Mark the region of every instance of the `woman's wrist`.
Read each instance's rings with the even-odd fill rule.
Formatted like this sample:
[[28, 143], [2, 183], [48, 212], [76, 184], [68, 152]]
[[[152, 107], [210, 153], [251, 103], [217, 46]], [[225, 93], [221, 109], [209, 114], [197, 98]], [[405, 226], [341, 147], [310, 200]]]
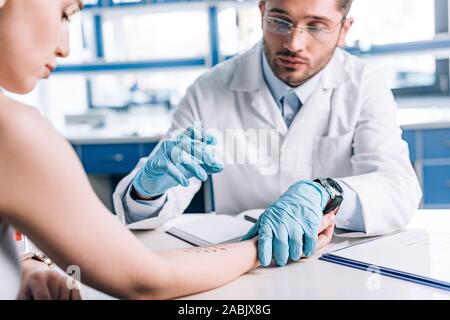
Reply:
[[31, 259], [27, 259], [23, 261], [22, 261], [21, 265], [22, 277], [25, 278], [36, 272], [47, 272], [52, 271], [47, 264], [43, 263], [43, 262]]

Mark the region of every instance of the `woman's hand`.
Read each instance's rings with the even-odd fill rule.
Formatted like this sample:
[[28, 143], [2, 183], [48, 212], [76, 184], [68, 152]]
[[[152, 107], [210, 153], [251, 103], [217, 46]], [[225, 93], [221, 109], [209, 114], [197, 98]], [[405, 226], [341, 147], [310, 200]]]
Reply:
[[44, 263], [31, 259], [29, 259], [22, 262], [22, 282], [18, 298], [20, 300], [81, 300], [80, 290], [72, 288], [77, 286], [68, 286], [72, 280], [67, 276], [51, 269]]
[[331, 242], [333, 235], [335, 227], [335, 223], [336, 219], [335, 214], [336, 214], [338, 209], [335, 209], [335, 210], [323, 216], [321, 223], [321, 226], [319, 227], [319, 231], [317, 244], [315, 249], [316, 251], [321, 249], [328, 245]]

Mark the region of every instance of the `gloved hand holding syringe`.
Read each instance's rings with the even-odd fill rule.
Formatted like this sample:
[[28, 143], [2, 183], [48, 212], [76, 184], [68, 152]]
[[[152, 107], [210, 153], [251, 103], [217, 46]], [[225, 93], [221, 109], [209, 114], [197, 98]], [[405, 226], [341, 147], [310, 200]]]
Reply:
[[205, 129], [202, 126], [201, 120], [196, 119], [192, 127], [188, 128], [172, 140], [167, 140], [161, 143], [158, 148], [149, 157], [144, 167], [138, 172], [133, 181], [133, 185], [135, 189], [141, 196], [152, 197], [158, 196], [163, 194], [169, 189], [176, 186], [181, 185], [185, 187], [189, 186], [189, 179], [194, 177], [202, 181], [206, 181], [209, 174], [215, 174], [223, 171], [223, 165], [214, 158], [214, 145], [218, 144], [215, 137], [206, 133]]

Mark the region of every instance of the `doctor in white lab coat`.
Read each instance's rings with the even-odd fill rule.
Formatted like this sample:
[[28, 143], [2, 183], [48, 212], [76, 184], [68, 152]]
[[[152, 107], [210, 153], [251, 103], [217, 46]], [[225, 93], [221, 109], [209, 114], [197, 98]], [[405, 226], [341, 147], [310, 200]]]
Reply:
[[[353, 20], [346, 17], [352, 1], [322, 0], [269, 0], [260, 2], [264, 34], [263, 40], [248, 51], [215, 67], [199, 78], [191, 85], [176, 111], [167, 138], [172, 137], [174, 132], [191, 127], [195, 119], [200, 119], [204, 127], [218, 137], [218, 147], [224, 163], [224, 171], [212, 176], [215, 212], [236, 215], [245, 210], [269, 207], [283, 195], [288, 188], [299, 181], [309, 181], [322, 177], [336, 179], [344, 190], [344, 199], [336, 216], [336, 226], [342, 234], [369, 236], [385, 234], [404, 228], [412, 218], [419, 204], [422, 194], [418, 181], [409, 159], [407, 143], [402, 139], [396, 116], [396, 103], [385, 81], [376, 70], [338, 47], [343, 45]], [[125, 224], [132, 225], [138, 221], [148, 221], [150, 226], [155, 227], [183, 213], [201, 186], [201, 182], [193, 177], [188, 187], [177, 186], [167, 190], [158, 200], [146, 201], [132, 196], [133, 190], [132, 182], [136, 174], [147, 163], [144, 157], [131, 173], [120, 182], [113, 196], [117, 216]], [[294, 103], [287, 104], [288, 95], [293, 95]], [[272, 146], [263, 147], [268, 140]], [[282, 35], [288, 28], [290, 33]]]

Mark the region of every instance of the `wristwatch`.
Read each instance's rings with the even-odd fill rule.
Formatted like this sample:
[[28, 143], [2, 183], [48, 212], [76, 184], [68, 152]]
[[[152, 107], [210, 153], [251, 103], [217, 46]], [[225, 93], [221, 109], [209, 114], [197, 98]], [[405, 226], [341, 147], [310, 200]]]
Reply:
[[319, 178], [313, 181], [317, 182], [326, 190], [330, 197], [330, 200], [326, 206], [324, 210], [323, 214], [326, 214], [330, 212], [339, 207], [343, 200], [343, 197], [344, 193], [342, 187], [334, 180], [330, 178]]
[[38, 252], [31, 252], [26, 254], [21, 257], [21, 262], [30, 259], [45, 263], [49, 268], [53, 268], [54, 267], [54, 263], [53, 262], [47, 255], [40, 251], [36, 251]]

